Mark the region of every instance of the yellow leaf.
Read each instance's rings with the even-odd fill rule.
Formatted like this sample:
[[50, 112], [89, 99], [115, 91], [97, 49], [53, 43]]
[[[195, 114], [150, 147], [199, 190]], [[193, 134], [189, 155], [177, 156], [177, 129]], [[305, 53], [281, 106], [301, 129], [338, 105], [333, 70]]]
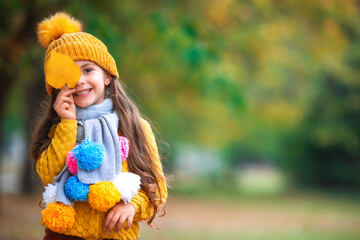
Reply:
[[79, 67], [69, 56], [52, 51], [50, 56], [45, 66], [45, 74], [46, 82], [51, 86], [57, 89], [59, 89], [66, 84], [71, 88], [74, 88], [81, 76], [81, 71]]

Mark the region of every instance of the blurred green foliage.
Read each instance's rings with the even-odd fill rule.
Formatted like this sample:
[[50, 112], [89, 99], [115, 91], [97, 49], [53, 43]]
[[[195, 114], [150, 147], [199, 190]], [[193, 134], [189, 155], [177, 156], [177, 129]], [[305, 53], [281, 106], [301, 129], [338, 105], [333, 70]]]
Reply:
[[[287, 169], [298, 183], [311, 186], [360, 188], [360, 83], [359, 79], [360, 53], [359, 3], [355, 0], [323, 0], [319, 1], [271, 0], [236, 1], [232, 0], [188, 1], [165, 0], [161, 1], [59, 1], [1, 1], [1, 35], [2, 56], [6, 49], [12, 49], [10, 60], [0, 62], [1, 69], [8, 69], [13, 82], [25, 83], [43, 80], [41, 76], [44, 52], [36, 42], [36, 24], [28, 26], [30, 34], [22, 36], [22, 25], [26, 25], [25, 17], [30, 16], [34, 23], [59, 10], [67, 11], [83, 22], [86, 31], [101, 39], [108, 47], [115, 59], [121, 76], [133, 98], [142, 108], [143, 112], [159, 126], [162, 138], [174, 148], [179, 144], [186, 143], [213, 148], [225, 153], [227, 164], [231, 168], [248, 161], [270, 162]], [[18, 105], [11, 100], [7, 104]], [[17, 101], [24, 102], [19, 96]]]

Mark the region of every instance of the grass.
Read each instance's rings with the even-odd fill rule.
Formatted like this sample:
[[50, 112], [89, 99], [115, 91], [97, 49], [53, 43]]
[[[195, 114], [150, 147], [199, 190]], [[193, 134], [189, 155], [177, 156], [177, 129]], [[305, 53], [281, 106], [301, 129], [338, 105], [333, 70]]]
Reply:
[[164, 234], [159, 234], [147, 233], [142, 235], [141, 239], [153, 239], [164, 240], [168, 239], [175, 240], [189, 239], [194, 240], [237, 240], [241, 239], [246, 240], [345, 240], [359, 240], [360, 234], [338, 233], [326, 233], [310, 232], [302, 230], [291, 232], [246, 232], [242, 231], [234, 232], [225, 232], [207, 231], [203, 230], [199, 231], [192, 231], [186, 232], [173, 230], [175, 231], [168, 231]]
[[[256, 195], [230, 191], [226, 189], [217, 189], [211, 188], [194, 191], [195, 189], [180, 188], [173, 191], [174, 198], [186, 199], [191, 202], [195, 208], [204, 205], [204, 212], [207, 206], [213, 214], [208, 215], [208, 224], [197, 224], [201, 226], [181, 227], [181, 223], [175, 224], [166, 224], [162, 231], [145, 230], [140, 239], [168, 239], [175, 240], [179, 239], [208, 240], [216, 239], [233, 240], [241, 239], [248, 240], [302, 240], [306, 239], [315, 240], [351, 240], [360, 239], [360, 203], [358, 195], [349, 195], [332, 192], [307, 191], [287, 193], [276, 195], [270, 194]], [[188, 219], [197, 218], [201, 221], [205, 220], [195, 214]], [[233, 220], [223, 223], [228, 218]], [[217, 216], [216, 211], [223, 213]], [[186, 211], [182, 205], [178, 207]], [[185, 216], [179, 216], [180, 220]]]

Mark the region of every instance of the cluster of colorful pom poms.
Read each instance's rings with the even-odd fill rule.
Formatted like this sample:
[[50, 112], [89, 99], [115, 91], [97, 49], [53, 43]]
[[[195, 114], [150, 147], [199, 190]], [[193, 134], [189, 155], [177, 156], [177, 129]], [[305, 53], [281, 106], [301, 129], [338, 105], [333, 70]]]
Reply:
[[[104, 156], [103, 152], [105, 147], [101, 144], [85, 139], [81, 144], [77, 146], [67, 155], [66, 164], [69, 168], [70, 173], [74, 175], [68, 179], [65, 185], [65, 193], [68, 198], [75, 201], [88, 201], [91, 207], [99, 211], [105, 212], [119, 202], [121, 195], [112, 182], [100, 182], [93, 185], [82, 183], [79, 179], [77, 175], [79, 168], [89, 171], [96, 169], [101, 165]], [[119, 141], [121, 153], [121, 161], [125, 161], [128, 156], [129, 150], [129, 142], [127, 138], [120, 136]], [[105, 199], [104, 196], [108, 196]]]
[[[104, 145], [85, 139], [82, 143], [74, 148], [67, 156], [66, 163], [72, 176], [66, 181], [64, 190], [67, 197], [74, 201], [88, 201], [91, 207], [96, 210], [103, 212], [105, 212], [111, 208], [121, 200], [121, 194], [118, 189], [124, 188], [120, 178], [114, 180], [115, 184], [111, 181], [107, 182], [100, 182], [90, 185], [81, 182], [77, 176], [79, 168], [89, 171], [91, 171], [97, 168], [101, 165], [104, 155]], [[46, 190], [43, 195], [47, 208], [42, 211], [43, 218], [42, 220], [45, 226], [54, 231], [59, 233], [63, 233], [75, 223], [75, 211], [72, 206], [66, 205], [60, 202], [56, 204], [56, 191], [57, 185], [50, 185], [46, 186]], [[119, 140], [121, 152], [121, 161], [125, 161], [128, 156], [129, 150], [129, 141], [124, 137], [120, 136]], [[133, 196], [140, 187], [140, 177], [136, 175], [137, 176], [128, 176], [133, 180], [131, 196], [124, 196], [126, 201], [130, 201]], [[128, 175], [135, 175], [130, 173]], [[127, 176], [126, 174], [121, 177]]]

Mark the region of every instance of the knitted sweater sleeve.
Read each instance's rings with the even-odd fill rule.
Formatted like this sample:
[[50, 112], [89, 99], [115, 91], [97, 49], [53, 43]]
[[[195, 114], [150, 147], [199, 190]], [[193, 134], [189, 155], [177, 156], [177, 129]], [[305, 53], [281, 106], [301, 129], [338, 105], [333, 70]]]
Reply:
[[54, 133], [50, 133], [51, 137], [52, 137], [51, 142], [48, 147], [41, 155], [36, 164], [36, 168], [37, 172], [41, 179], [44, 184], [48, 184], [52, 183], [54, 179], [61, 171], [65, 165], [66, 160], [66, 156], [68, 152], [72, 150], [75, 145], [76, 141], [77, 129], [77, 120], [62, 119], [60, 123], [56, 127]]
[[[162, 165], [160, 159], [156, 142], [154, 135], [148, 122], [143, 119], [143, 123], [146, 135], [146, 138], [150, 148], [153, 155], [154, 163], [154, 169], [156, 174], [160, 189], [161, 197], [161, 205], [165, 204], [167, 197], [167, 190], [165, 177], [164, 177]], [[137, 195], [134, 196], [130, 203], [135, 207], [136, 211], [135, 218], [134, 216], [134, 221], [142, 221], [150, 218], [153, 214], [154, 210], [146, 193], [146, 192], [140, 189]], [[159, 196], [160, 198], [160, 194], [158, 192]]]

